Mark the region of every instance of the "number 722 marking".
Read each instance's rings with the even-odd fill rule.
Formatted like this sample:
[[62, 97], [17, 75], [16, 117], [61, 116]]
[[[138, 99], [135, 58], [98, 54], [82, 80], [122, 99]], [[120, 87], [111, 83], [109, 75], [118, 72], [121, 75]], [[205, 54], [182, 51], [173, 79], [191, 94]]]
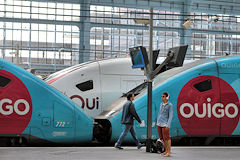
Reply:
[[67, 122], [57, 122], [56, 127], [65, 127], [65, 123]]

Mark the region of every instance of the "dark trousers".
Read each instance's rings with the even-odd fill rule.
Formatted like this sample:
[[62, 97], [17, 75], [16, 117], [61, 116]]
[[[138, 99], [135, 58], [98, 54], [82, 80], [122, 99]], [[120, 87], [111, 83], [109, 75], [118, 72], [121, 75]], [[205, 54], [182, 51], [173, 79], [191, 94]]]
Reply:
[[130, 130], [130, 132], [132, 136], [135, 141], [136, 145], [139, 146], [141, 145], [138, 139], [137, 139], [135, 130], [132, 124], [125, 124], [125, 127], [118, 140], [115, 144], [115, 146], [121, 146], [122, 143], [125, 137], [128, 133]]

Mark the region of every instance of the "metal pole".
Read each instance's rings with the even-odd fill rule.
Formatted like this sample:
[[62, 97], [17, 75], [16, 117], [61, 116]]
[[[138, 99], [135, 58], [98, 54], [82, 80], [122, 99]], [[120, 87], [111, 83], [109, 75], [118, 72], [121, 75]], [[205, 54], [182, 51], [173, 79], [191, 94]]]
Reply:
[[[153, 68], [152, 69], [153, 63], [152, 52], [153, 48], [152, 50], [153, 38], [153, 8], [150, 8], [150, 12], [149, 27], [149, 58], [150, 62], [149, 60], [150, 67], [150, 71], [152, 72]], [[151, 75], [153, 73], [149, 74]], [[152, 77], [149, 78], [152, 79]]]
[[150, 12], [149, 27], [149, 56], [148, 54], [149, 60], [149, 67], [150, 71], [148, 79], [148, 98], [147, 115], [147, 133], [146, 148], [146, 152], [150, 152], [152, 136], [152, 73], [153, 67], [152, 69], [153, 64], [152, 51], [152, 45], [153, 37], [152, 39], [153, 33], [153, 8], [150, 8]]

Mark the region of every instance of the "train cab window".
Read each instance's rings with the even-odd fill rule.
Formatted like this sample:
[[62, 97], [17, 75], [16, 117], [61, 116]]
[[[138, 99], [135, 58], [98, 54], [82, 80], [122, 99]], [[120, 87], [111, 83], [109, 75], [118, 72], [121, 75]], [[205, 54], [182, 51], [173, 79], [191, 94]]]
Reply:
[[93, 89], [93, 81], [91, 80], [84, 82], [76, 85], [77, 88], [84, 92], [85, 91], [87, 91]]
[[0, 87], [4, 87], [9, 84], [11, 80], [7, 78], [0, 75]]
[[206, 80], [204, 81], [203, 81], [194, 85], [195, 88], [200, 92], [204, 92], [212, 89], [212, 85], [211, 80]]

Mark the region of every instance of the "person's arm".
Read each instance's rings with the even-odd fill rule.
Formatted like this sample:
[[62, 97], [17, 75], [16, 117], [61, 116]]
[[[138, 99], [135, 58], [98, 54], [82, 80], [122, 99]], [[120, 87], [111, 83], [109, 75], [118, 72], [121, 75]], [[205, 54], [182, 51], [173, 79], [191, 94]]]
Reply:
[[170, 128], [172, 119], [173, 117], [173, 105], [171, 103], [169, 110], [169, 118], [167, 123], [167, 127]]
[[141, 121], [136, 111], [133, 103], [132, 103], [130, 107], [130, 112], [133, 116], [133, 118], [134, 116], [136, 120], [140, 123], [141, 123]]

